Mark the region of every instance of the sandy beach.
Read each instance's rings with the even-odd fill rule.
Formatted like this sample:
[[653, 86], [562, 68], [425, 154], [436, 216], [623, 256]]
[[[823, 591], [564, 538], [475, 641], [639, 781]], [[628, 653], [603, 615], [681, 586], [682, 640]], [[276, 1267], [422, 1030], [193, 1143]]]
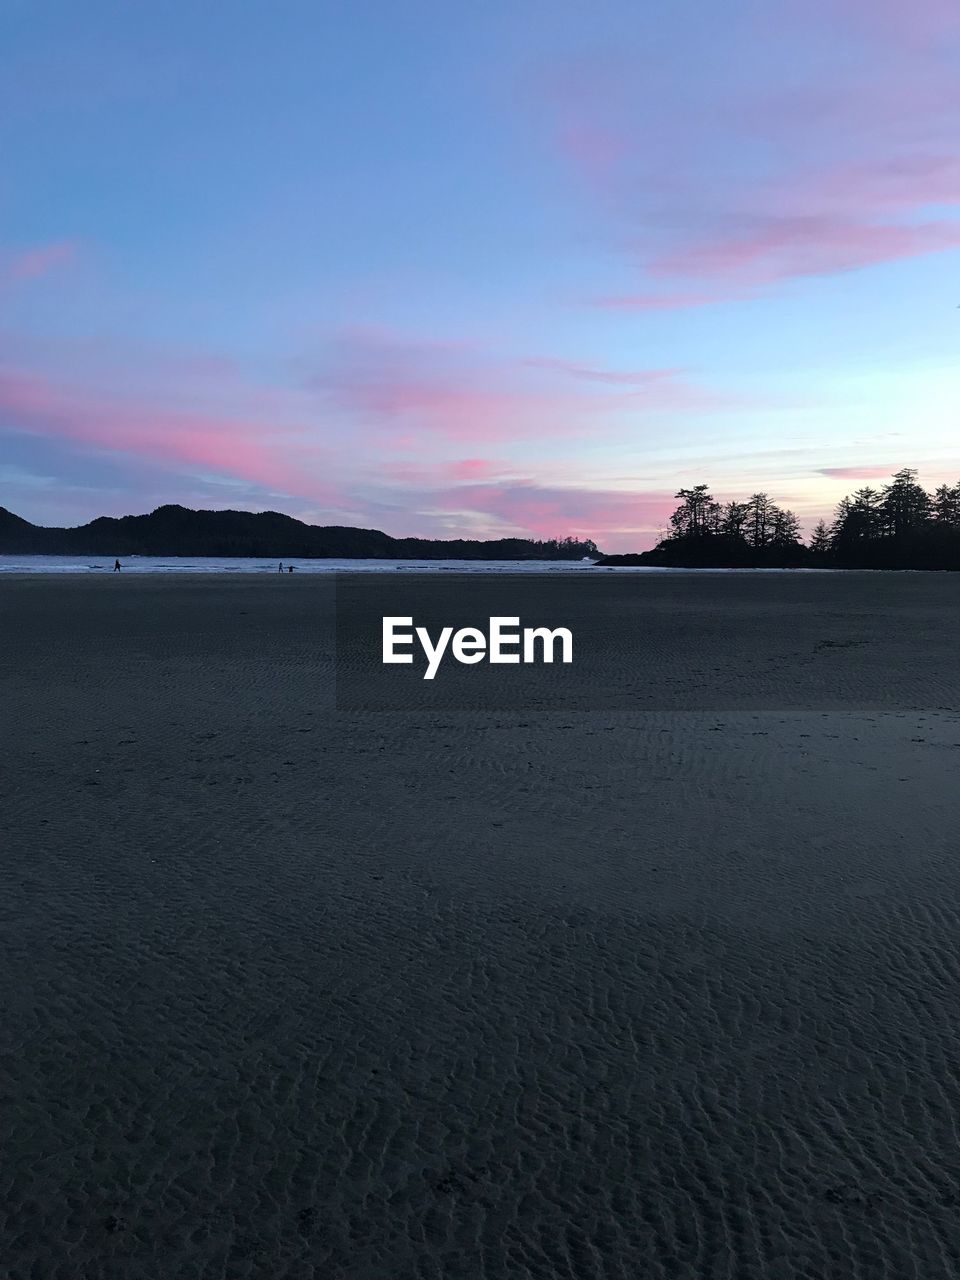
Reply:
[[[563, 688], [549, 667], [509, 672], [494, 710], [463, 667], [429, 690], [414, 676], [357, 678], [365, 639], [335, 617], [338, 590], [371, 619], [381, 606], [382, 579], [133, 577], [10, 578], [0, 583], [0, 690], [5, 748], [0, 779], [3, 1174], [0, 1184], [0, 1272], [6, 1280], [180, 1280], [252, 1277], [340, 1280], [950, 1279], [960, 1273], [960, 855], [960, 574], [598, 575], [523, 578], [524, 608], [565, 622], [577, 637], [578, 661]], [[500, 607], [503, 580], [446, 577], [451, 599], [484, 615]], [[436, 578], [405, 579], [412, 614], [436, 605]]]

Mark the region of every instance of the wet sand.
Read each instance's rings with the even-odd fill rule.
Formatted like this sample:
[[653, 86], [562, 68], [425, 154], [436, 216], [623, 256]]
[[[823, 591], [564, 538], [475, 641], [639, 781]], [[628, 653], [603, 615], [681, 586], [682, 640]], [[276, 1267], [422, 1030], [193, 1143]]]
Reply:
[[[390, 711], [375, 680], [364, 695], [349, 634], [340, 633], [340, 684], [352, 689], [350, 709], [335, 704], [334, 591], [322, 578], [29, 578], [0, 580], [2, 767], [0, 774], [0, 1094], [5, 1152], [0, 1180], [0, 1272], [6, 1280], [255, 1277], [342, 1280], [763, 1278], [954, 1278], [960, 1271], [960, 575], [598, 575], [524, 579], [528, 602], [572, 626], [583, 660], [559, 701], [547, 668], [514, 673], [518, 710], [473, 705], [463, 670], [444, 696], [408, 678]], [[497, 611], [497, 579], [444, 582], [483, 613]], [[407, 579], [413, 613], [434, 582]], [[375, 613], [379, 578], [356, 587]]]

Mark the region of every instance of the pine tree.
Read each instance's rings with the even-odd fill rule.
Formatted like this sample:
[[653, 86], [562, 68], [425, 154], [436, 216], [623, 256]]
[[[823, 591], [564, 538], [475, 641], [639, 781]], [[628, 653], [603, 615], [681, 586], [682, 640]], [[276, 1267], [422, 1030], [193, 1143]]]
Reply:
[[878, 504], [880, 519], [880, 532], [887, 536], [903, 538], [925, 522], [930, 512], [930, 499], [926, 492], [916, 481], [917, 471], [905, 467], [895, 474], [890, 484], [885, 486]]
[[932, 504], [932, 518], [937, 524], [960, 529], [960, 480], [955, 485], [949, 486], [945, 484], [938, 487], [935, 491]]
[[838, 504], [836, 517], [830, 538], [834, 546], [847, 546], [871, 540], [879, 535], [882, 523], [882, 513], [880, 508], [881, 494], [870, 486], [865, 486], [854, 493], [852, 497], [845, 498]]
[[755, 548], [760, 548], [767, 544], [771, 530], [772, 505], [766, 493], [753, 493], [747, 504], [746, 536], [750, 545]]
[[723, 506], [718, 502], [711, 500], [708, 505], [706, 512], [706, 531], [713, 536], [719, 536], [723, 531]]
[[730, 501], [723, 510], [722, 531], [725, 535], [743, 539], [749, 512], [748, 504]]
[[814, 528], [810, 542], [810, 551], [814, 554], [821, 556], [825, 555], [829, 552], [831, 545], [830, 533], [824, 520], [820, 519]]
[[672, 536], [677, 539], [702, 537], [708, 530], [709, 514], [714, 501], [708, 491], [709, 485], [701, 484], [691, 489], [681, 489], [674, 496], [682, 500], [681, 504], [669, 518], [674, 531]]
[[780, 548], [799, 545], [801, 535], [799, 519], [790, 509], [782, 510], [774, 508], [770, 537], [771, 544]]

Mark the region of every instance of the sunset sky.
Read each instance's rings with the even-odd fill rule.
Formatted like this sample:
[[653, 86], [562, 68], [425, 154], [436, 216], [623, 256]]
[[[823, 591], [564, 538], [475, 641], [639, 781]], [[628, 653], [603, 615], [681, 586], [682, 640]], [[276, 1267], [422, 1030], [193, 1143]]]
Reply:
[[679, 486], [704, 481], [724, 500], [762, 488], [810, 525], [846, 492], [913, 464], [928, 487], [960, 476], [960, 4], [955, 0], [485, 0], [212, 0], [145, 5], [87, 0], [4, 0], [0, 15], [0, 504], [39, 524], [79, 524], [97, 515], [147, 511], [162, 503], [283, 511], [317, 523], [361, 525], [423, 536], [589, 535], [607, 550], [641, 549], [654, 542]]

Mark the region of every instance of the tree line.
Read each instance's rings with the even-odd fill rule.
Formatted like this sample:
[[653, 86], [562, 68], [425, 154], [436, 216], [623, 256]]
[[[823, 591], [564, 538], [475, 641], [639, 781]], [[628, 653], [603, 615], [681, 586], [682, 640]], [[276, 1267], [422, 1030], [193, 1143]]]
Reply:
[[706, 484], [680, 489], [675, 496], [681, 501], [670, 518], [670, 531], [650, 554], [651, 560], [667, 563], [714, 566], [960, 569], [960, 482], [941, 485], [931, 494], [918, 482], [916, 469], [903, 468], [881, 487], [864, 486], [839, 502], [832, 522], [818, 521], [807, 544], [803, 541], [798, 517], [790, 509], [782, 509], [763, 492], [754, 493], [746, 502], [717, 502]]

